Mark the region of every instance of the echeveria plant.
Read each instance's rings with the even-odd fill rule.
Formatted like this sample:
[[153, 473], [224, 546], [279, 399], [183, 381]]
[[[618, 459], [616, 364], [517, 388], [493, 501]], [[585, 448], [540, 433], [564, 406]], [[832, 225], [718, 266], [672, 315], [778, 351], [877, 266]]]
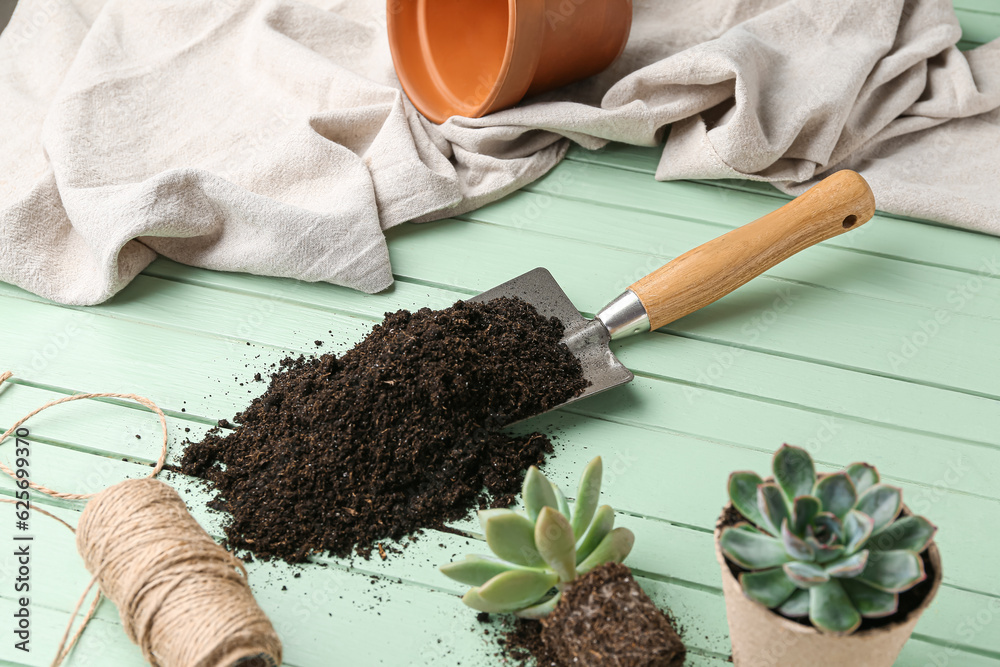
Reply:
[[937, 528], [920, 515], [900, 517], [902, 506], [901, 489], [881, 483], [875, 467], [857, 462], [834, 474], [817, 477], [812, 457], [803, 449], [785, 445], [773, 457], [773, 481], [765, 481], [754, 472], [735, 472], [729, 478], [728, 491], [732, 505], [751, 523], [741, 522], [722, 531], [719, 543], [728, 560], [747, 570], [738, 577], [746, 596], [790, 618], [808, 617], [813, 626], [824, 633], [850, 634], [860, 626], [863, 618], [887, 617], [897, 610], [899, 594], [926, 579], [921, 554], [932, 541]]
[[562, 492], [535, 467], [530, 468], [525, 478], [522, 496], [524, 513], [503, 509], [479, 511], [479, 519], [492, 556], [473, 555], [441, 567], [443, 573], [456, 581], [472, 586], [462, 599], [465, 604], [477, 610], [493, 613], [513, 612], [524, 618], [543, 618], [556, 607], [563, 587], [587, 571], [608, 562], [620, 562], [630, 553], [635, 537], [627, 528], [614, 528], [614, 512], [609, 505], [598, 506], [602, 474], [602, 462], [599, 456], [589, 463], [582, 476], [575, 505], [572, 511]]

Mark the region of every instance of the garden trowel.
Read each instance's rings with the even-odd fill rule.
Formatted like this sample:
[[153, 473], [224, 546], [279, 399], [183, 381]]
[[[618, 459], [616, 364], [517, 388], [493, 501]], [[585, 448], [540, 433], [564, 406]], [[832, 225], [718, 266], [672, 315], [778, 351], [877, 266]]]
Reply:
[[604, 308], [591, 321], [583, 317], [546, 268], [537, 268], [474, 297], [470, 301], [483, 302], [500, 297], [517, 297], [532, 304], [542, 316], [559, 318], [565, 328], [564, 342], [582, 364], [585, 378], [591, 383], [583, 392], [562, 404], [566, 405], [631, 381], [634, 376], [615, 356], [609, 348], [610, 341], [664, 326], [721, 298], [790, 256], [819, 242], [855, 229], [870, 220], [875, 211], [874, 197], [866, 181], [856, 172], [844, 170], [831, 175], [779, 209], [681, 255], [638, 281]]

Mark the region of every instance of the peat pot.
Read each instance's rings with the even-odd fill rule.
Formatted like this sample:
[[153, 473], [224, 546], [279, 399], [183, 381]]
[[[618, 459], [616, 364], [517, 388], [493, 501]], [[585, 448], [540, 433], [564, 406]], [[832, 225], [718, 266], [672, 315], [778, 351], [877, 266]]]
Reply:
[[547, 91], [598, 73], [610, 65], [623, 51], [631, 28], [632, 0], [387, 0], [387, 29], [396, 73], [409, 99], [426, 117], [440, 124], [453, 115], [476, 117], [514, 105], [525, 96]]
[[[745, 596], [740, 585], [721, 549], [719, 540], [723, 526], [721, 520], [715, 531], [715, 553], [720, 565], [732, 648], [732, 657], [735, 667], [855, 667], [891, 667], [922, 614], [931, 603], [941, 583], [942, 575], [940, 553], [933, 541], [923, 554], [929, 578], [917, 586], [924, 596], [921, 602], [907, 613], [894, 615], [888, 624], [868, 629], [862, 628], [849, 636], [835, 636], [822, 633], [810, 626], [787, 619]], [[722, 517], [729, 515], [731, 505], [727, 505]], [[902, 513], [909, 514], [904, 504]]]

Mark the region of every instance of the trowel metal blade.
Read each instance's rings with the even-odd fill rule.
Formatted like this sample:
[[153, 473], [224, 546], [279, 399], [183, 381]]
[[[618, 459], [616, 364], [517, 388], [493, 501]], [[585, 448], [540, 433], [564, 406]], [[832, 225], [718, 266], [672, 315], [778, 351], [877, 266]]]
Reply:
[[537, 268], [469, 299], [472, 302], [484, 302], [500, 297], [517, 297], [531, 304], [543, 316], [557, 318], [565, 328], [563, 341], [581, 363], [585, 378], [591, 382], [584, 392], [555, 407], [561, 407], [631, 381], [635, 376], [614, 356], [609, 347], [610, 335], [606, 327], [598, 320], [589, 320], [582, 316], [550, 273], [545, 268]]

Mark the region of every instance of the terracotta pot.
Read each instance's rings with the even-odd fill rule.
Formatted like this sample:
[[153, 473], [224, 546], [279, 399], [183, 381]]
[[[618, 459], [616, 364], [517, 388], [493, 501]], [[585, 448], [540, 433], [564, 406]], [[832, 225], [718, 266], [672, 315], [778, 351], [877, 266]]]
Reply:
[[388, 34], [396, 73], [411, 102], [427, 117], [439, 123], [454, 115], [477, 117], [514, 105], [526, 96], [546, 91], [598, 73], [612, 63], [624, 49], [632, 22], [632, 0], [388, 0], [387, 13]]
[[[933, 569], [930, 589], [920, 605], [899, 621], [882, 627], [859, 631], [847, 636], [834, 636], [822, 633], [812, 627], [791, 621], [747, 597], [730, 569], [719, 544], [721, 527], [717, 526], [715, 532], [715, 551], [721, 570], [732, 649], [732, 660], [736, 667], [844, 667], [891, 667], [921, 616], [933, 600], [942, 580], [941, 560], [937, 545], [932, 542], [926, 552]], [[722, 517], [731, 509], [728, 503]], [[902, 511], [909, 513], [905, 505]]]

